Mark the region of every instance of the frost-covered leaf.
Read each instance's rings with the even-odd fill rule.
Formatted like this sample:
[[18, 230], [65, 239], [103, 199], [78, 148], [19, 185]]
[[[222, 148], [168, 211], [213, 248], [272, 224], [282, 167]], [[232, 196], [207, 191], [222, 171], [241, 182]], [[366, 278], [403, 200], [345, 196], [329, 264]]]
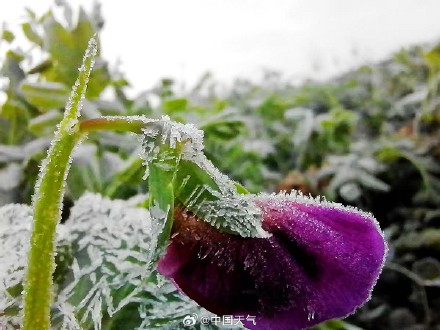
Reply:
[[[179, 329], [185, 315], [195, 313], [208, 316], [213, 315], [202, 309], [189, 299], [179, 293], [171, 282], [149, 269], [152, 227], [148, 210], [133, 206], [138, 203], [138, 199], [126, 201], [109, 199], [93, 194], [86, 194], [76, 202], [66, 223], [57, 225], [57, 269], [55, 273], [56, 291], [51, 313], [52, 328], [56, 330], [98, 329], [115, 330], [148, 329]], [[32, 218], [31, 208], [24, 205], [7, 205], [0, 209], [0, 310], [6, 313], [0, 313], [0, 322], [6, 330], [15, 329], [21, 325], [22, 286]], [[201, 329], [215, 329], [218, 327], [197, 327]]]
[[33, 82], [23, 81], [20, 86], [21, 91], [26, 100], [37, 108], [41, 112], [45, 112], [51, 109], [58, 109], [63, 107], [68, 99], [70, 91], [71, 90], [61, 83], [51, 82]]
[[326, 322], [320, 324], [314, 327], [313, 326], [313, 330], [362, 330], [362, 328], [356, 326], [346, 322], [338, 319], [333, 319], [335, 320], [330, 320]]
[[[234, 113], [228, 115], [224, 114], [217, 116], [202, 124], [200, 127], [204, 132], [207, 138], [216, 138], [227, 141], [237, 137], [244, 131], [245, 124], [243, 119], [237, 116], [234, 116]], [[262, 140], [260, 143], [264, 143]]]
[[18, 187], [21, 182], [23, 178], [22, 170], [20, 165], [16, 163], [9, 163], [0, 169], [0, 206], [11, 203], [15, 202], [19, 194], [19, 190]]
[[176, 196], [182, 205], [197, 214], [200, 218], [223, 231], [234, 233], [246, 237], [264, 237], [268, 234], [261, 227], [262, 219], [260, 209], [250, 200], [238, 193], [236, 184], [217, 169], [206, 157], [203, 152], [203, 132], [189, 124], [185, 125], [170, 121], [168, 117], [164, 117], [160, 120], [147, 122], [147, 127], [144, 131], [143, 142], [143, 158], [147, 167], [146, 176], [148, 176], [150, 171], [149, 164], [160, 167], [165, 171], [175, 171], [174, 167], [169, 165], [174, 162], [179, 164], [173, 182]]
[[[74, 251], [74, 262], [68, 276], [58, 297], [58, 303], [72, 308], [77, 320], [87, 329], [99, 329], [102, 320], [102, 329], [132, 329], [175, 328], [186, 314], [202, 312], [196, 304], [178, 292], [169, 281], [148, 269], [152, 239], [152, 226], [148, 210], [132, 206], [137, 201], [112, 201], [98, 195], [86, 194], [75, 204], [65, 225]], [[59, 310], [58, 316], [65, 320], [66, 314]], [[207, 316], [209, 312], [203, 311]]]
[[108, 185], [105, 189], [105, 195], [110, 197], [114, 197], [123, 196], [125, 192], [130, 190], [130, 188], [142, 189], [142, 178], [144, 174], [144, 169], [142, 165], [142, 158], [141, 160], [137, 154], [133, 156], [135, 157], [130, 157], [125, 163], [123, 168], [119, 170], [116, 174], [114, 174], [112, 179]]
[[[233, 233], [245, 237], [265, 237], [266, 233], [261, 229], [261, 213], [259, 208], [249, 199], [245, 195], [239, 194], [235, 185], [229, 187], [229, 182], [221, 181], [221, 177], [213, 175], [191, 161], [182, 160], [176, 174], [175, 185], [176, 195], [178, 202], [199, 216], [201, 219], [222, 231]], [[210, 162], [205, 164], [210, 166]]]
[[368, 188], [380, 191], [389, 191], [390, 188], [389, 185], [378, 179], [374, 176], [370, 174], [365, 171], [357, 171], [357, 177], [360, 183], [364, 186]]
[[123, 104], [120, 104], [122, 103], [115, 101], [97, 100], [93, 102], [94, 104], [100, 112], [104, 115], [120, 115], [124, 114], [125, 110]]
[[427, 228], [420, 232], [411, 232], [407, 234], [400, 237], [395, 244], [396, 249], [406, 251], [421, 249], [429, 249], [440, 250], [440, 229], [436, 228]]
[[32, 217], [32, 213], [31, 208], [25, 205], [13, 204], [0, 207], [0, 312], [0, 324], [4, 330], [16, 329], [21, 323], [22, 312], [19, 307], [22, 301], [21, 297], [23, 286], [24, 269], [26, 266], [26, 251], [28, 250]]
[[314, 113], [313, 110], [306, 108], [299, 107], [297, 108], [293, 108], [285, 111], [285, 116], [286, 120], [292, 120], [297, 123], [292, 139], [293, 144], [296, 148], [300, 146], [308, 141], [315, 127]]
[[164, 251], [168, 243], [173, 223], [174, 209], [174, 192], [173, 188], [174, 178], [174, 174], [177, 168], [178, 160], [173, 157], [165, 157], [171, 154], [162, 152], [161, 154], [164, 158], [160, 157], [149, 165], [149, 175], [148, 179], [149, 185], [149, 206], [154, 235], [154, 241], [150, 248], [150, 253], [152, 261], [156, 261], [161, 253]]
[[4, 167], [0, 169], [0, 190], [10, 190], [17, 187], [19, 184], [22, 177], [21, 167], [18, 164], [14, 163], [10, 163]]
[[35, 117], [29, 121], [28, 127], [29, 131], [33, 133], [36, 136], [47, 136], [53, 133], [57, 124], [60, 122], [63, 116], [59, 110], [53, 109], [39, 116]]
[[428, 91], [426, 87], [425, 87], [412, 93], [402, 98], [396, 102], [393, 109], [394, 111], [393, 115], [398, 115], [402, 116], [406, 114], [412, 114], [419, 110], [420, 106], [423, 101], [428, 95]]
[[344, 184], [339, 188], [339, 192], [342, 198], [343, 198], [347, 201], [355, 201], [360, 197], [362, 193], [360, 188], [358, 184], [351, 182], [349, 183]]
[[362, 192], [361, 187], [375, 190], [385, 192], [390, 189], [389, 185], [379, 179], [374, 175], [384, 169], [383, 165], [378, 162], [373, 158], [367, 155], [366, 156], [355, 153], [344, 155], [345, 156], [328, 156], [327, 159], [330, 165], [321, 169], [318, 174], [318, 178], [323, 178], [331, 176], [331, 179], [328, 188], [330, 192], [334, 192], [338, 191], [341, 196], [348, 201], [353, 201], [359, 198]]
[[58, 303], [64, 303], [72, 306], [80, 323], [90, 326], [94, 323], [94, 328], [98, 329], [103, 314], [112, 315], [132, 301], [128, 294], [135, 296], [135, 292], [127, 292], [127, 296], [118, 300], [114, 299], [114, 293], [124, 286], [132, 286], [131, 291], [136, 290], [149, 274], [145, 272], [145, 267], [148, 261], [147, 257], [150, 248], [151, 234], [151, 227], [148, 210], [129, 206], [128, 202], [104, 199], [97, 195], [86, 194], [75, 205], [71, 210], [71, 214], [65, 225], [69, 235], [69, 240], [73, 247], [73, 263], [60, 292], [58, 298]]

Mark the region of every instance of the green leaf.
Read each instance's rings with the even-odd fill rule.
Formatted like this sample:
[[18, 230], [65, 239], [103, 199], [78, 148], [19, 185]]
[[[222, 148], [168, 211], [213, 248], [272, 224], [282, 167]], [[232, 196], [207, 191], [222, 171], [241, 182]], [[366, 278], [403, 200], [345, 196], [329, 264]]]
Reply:
[[174, 183], [175, 173], [178, 167], [180, 158], [180, 148], [174, 149], [164, 145], [159, 153], [157, 158], [150, 163], [148, 168], [149, 172], [148, 182], [149, 186], [149, 206], [155, 234], [153, 237], [156, 241], [152, 250], [151, 260], [155, 262], [168, 244], [172, 228], [174, 216]]
[[117, 197], [124, 196], [124, 192], [128, 190], [130, 186], [138, 186], [142, 181], [142, 177], [145, 171], [143, 167], [143, 160], [137, 156], [134, 160], [130, 162], [128, 166], [121, 171], [116, 174], [108, 185], [105, 190], [105, 195], [111, 197]]
[[347, 201], [355, 201], [361, 197], [362, 193], [362, 192], [358, 184], [353, 182], [349, 182], [344, 184], [340, 186], [339, 191], [340, 194], [342, 198], [343, 198]]
[[265, 237], [266, 233], [262, 230], [261, 225], [262, 220], [258, 208], [249, 200], [241, 195], [248, 192], [242, 186], [231, 181], [227, 183], [230, 191], [226, 191], [223, 183], [216, 180], [212, 173], [209, 173], [194, 162], [186, 160], [180, 160], [174, 183], [174, 188], [178, 202], [194, 213], [202, 220], [217, 228], [221, 231], [245, 237]]
[[15, 37], [12, 31], [4, 29], [2, 33], [2, 37], [1, 38], [6, 41], [10, 43], [11, 42], [15, 39]]
[[106, 63], [99, 59], [97, 59], [94, 69], [91, 75], [91, 78], [87, 92], [87, 97], [92, 99], [97, 98], [104, 89], [110, 82], [110, 75], [108, 71]]
[[360, 183], [365, 187], [376, 190], [386, 192], [390, 190], [390, 186], [384, 182], [372, 175], [365, 171], [360, 170], [356, 170], [358, 182]]
[[34, 25], [29, 22], [27, 22], [22, 24], [22, 29], [24, 34], [28, 40], [40, 46], [44, 45], [43, 44], [43, 40], [41, 36], [35, 31], [34, 26]]
[[167, 100], [163, 102], [162, 106], [165, 113], [171, 115], [176, 112], [181, 112], [186, 110], [188, 102], [188, 100], [184, 98], [177, 98], [175, 99]]
[[23, 330], [50, 329], [50, 307], [52, 299], [53, 271], [55, 263], [54, 255], [56, 227], [61, 218], [61, 213], [65, 182], [65, 178], [68, 172], [72, 150], [81, 138], [78, 127], [78, 119], [87, 84], [93, 65], [97, 45], [95, 39], [91, 39], [85, 53], [81, 68], [77, 79], [65, 108], [64, 116], [58, 127], [47, 155], [41, 167], [39, 182], [35, 185], [33, 223], [25, 284]]
[[427, 61], [428, 65], [434, 68], [440, 68], [440, 43], [433, 48], [431, 50], [424, 54], [425, 60]]
[[[69, 86], [73, 84], [77, 75], [77, 69], [81, 62], [82, 56], [82, 50], [87, 46], [84, 43], [75, 45], [70, 33], [59, 23], [55, 19], [51, 13], [44, 19], [44, 25], [45, 37], [44, 44], [52, 59], [54, 64], [52, 70], [45, 73], [45, 75], [49, 81], [56, 81], [61, 82]], [[90, 34], [91, 37], [94, 34]]]
[[53, 64], [51, 60], [49, 59], [47, 59], [28, 70], [27, 74], [32, 74], [45, 72], [51, 68]]
[[221, 119], [217, 120], [211, 121], [199, 127], [205, 132], [205, 136], [208, 138], [214, 137], [219, 138], [225, 140], [229, 140], [235, 138], [240, 135], [241, 132], [243, 132], [245, 126], [242, 120]]
[[73, 163], [72, 164], [67, 181], [67, 190], [68, 196], [74, 200], [80, 197], [85, 191], [96, 192], [102, 192], [103, 188], [103, 182], [102, 184], [103, 176], [99, 170], [99, 160], [96, 154], [96, 148], [90, 147], [92, 148], [84, 148], [78, 149], [85, 153], [80, 156], [77, 153]]
[[397, 250], [409, 251], [413, 250], [424, 249], [431, 249], [436, 251], [440, 251], [440, 229], [434, 228], [428, 228], [418, 232], [411, 232], [407, 234], [402, 236], [395, 242], [395, 246]]
[[153, 224], [156, 228], [157, 238], [156, 236], [157, 242], [155, 247], [155, 251], [152, 251], [153, 261], [159, 256], [168, 243], [172, 228], [174, 211], [174, 202], [173, 181], [174, 172], [172, 171], [165, 170], [158, 164], [151, 164], [150, 167], [149, 180], [150, 208]]
[[[95, 30], [91, 21], [83, 9], [80, 9], [77, 26], [71, 31], [67, 30], [55, 19], [51, 12], [45, 17], [44, 22], [45, 39], [44, 44], [51, 57], [54, 66], [44, 72], [44, 76], [50, 81], [54, 81], [63, 83], [68, 86], [73, 84], [77, 75], [77, 69], [81, 63], [83, 54], [82, 50], [86, 48], [88, 40], [95, 34]], [[108, 84], [110, 80], [107, 68], [102, 61], [98, 60], [92, 73], [86, 96], [90, 98], [96, 98]]]
[[8, 77], [10, 81], [9, 90], [15, 92], [15, 90], [23, 79], [25, 78], [25, 74], [21, 68], [20, 63], [23, 58], [20, 54], [12, 51], [7, 51], [6, 59], [3, 64], [1, 71], [3, 75]]
[[312, 328], [312, 330], [361, 330], [363, 329], [356, 326], [341, 320], [337, 319], [333, 319], [322, 323]]
[[[185, 125], [171, 121], [166, 116], [161, 119], [148, 123], [144, 132], [144, 153], [142, 157], [146, 162], [148, 175], [148, 165], [153, 164], [163, 171], [175, 172], [174, 176], [168, 175], [167, 180], [173, 180], [173, 189], [178, 202], [184, 207], [195, 213], [199, 218], [222, 231], [246, 237], [267, 237], [267, 233], [261, 228], [262, 220], [261, 211], [250, 198], [239, 193], [233, 181], [219, 172], [203, 153], [203, 141], [201, 131], [190, 125]], [[161, 208], [161, 212], [167, 212], [166, 203]], [[154, 208], [154, 204], [150, 204], [150, 208]], [[244, 189], [240, 188], [240, 192], [244, 192]]]
[[0, 144], [20, 144], [20, 142], [24, 140], [27, 135], [27, 127], [28, 121], [31, 115], [29, 110], [23, 101], [15, 98], [11, 98], [13, 99], [8, 99], [1, 109], [1, 115], [8, 120], [6, 123], [6, 129], [0, 132]]
[[68, 98], [70, 90], [62, 83], [50, 82], [35, 82], [23, 81], [20, 86], [21, 91], [24, 97], [29, 103], [33, 105], [41, 112], [45, 112], [52, 109], [58, 109], [63, 108]]

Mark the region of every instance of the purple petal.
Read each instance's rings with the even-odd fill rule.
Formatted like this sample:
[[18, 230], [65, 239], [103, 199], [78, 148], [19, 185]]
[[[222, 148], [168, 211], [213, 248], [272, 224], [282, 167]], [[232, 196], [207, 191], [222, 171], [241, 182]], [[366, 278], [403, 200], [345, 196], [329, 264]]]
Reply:
[[250, 329], [298, 329], [308, 327], [328, 319], [347, 316], [368, 299], [382, 267], [386, 250], [386, 245], [377, 223], [371, 214], [327, 202], [322, 204], [302, 196], [282, 196], [257, 196], [254, 201], [262, 210], [264, 229], [273, 235], [269, 238], [245, 238], [220, 232], [191, 214], [180, 209], [176, 209], [172, 241], [157, 267], [161, 273], [171, 278], [182, 291], [205, 308], [217, 314], [241, 316], [256, 316], [256, 325], [249, 321], [244, 322]]

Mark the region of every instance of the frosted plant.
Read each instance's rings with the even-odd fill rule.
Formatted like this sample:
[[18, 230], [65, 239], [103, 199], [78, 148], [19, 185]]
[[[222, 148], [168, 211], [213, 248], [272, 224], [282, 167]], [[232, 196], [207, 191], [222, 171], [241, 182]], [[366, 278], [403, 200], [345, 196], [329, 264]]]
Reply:
[[[9, 327], [21, 326], [25, 330], [66, 329], [124, 329], [181, 328], [184, 315], [201, 311], [190, 298], [211, 312], [236, 318], [251, 329], [298, 329], [311, 326], [327, 319], [346, 316], [367, 300], [383, 266], [386, 244], [373, 216], [355, 209], [298, 195], [252, 195], [243, 187], [218, 171], [203, 153], [203, 132], [192, 126], [172, 122], [166, 117], [154, 120], [140, 116], [128, 117], [104, 117], [83, 121], [79, 120], [81, 106], [96, 53], [96, 40], [92, 37], [61, 122], [42, 165], [33, 200], [32, 211], [24, 206], [8, 206], [2, 209], [5, 241], [15, 247], [16, 254], [9, 254], [5, 245], [1, 257], [7, 266], [1, 273], [3, 285], [1, 321]], [[148, 210], [134, 206], [134, 201], [114, 201], [87, 193], [74, 206], [65, 224], [59, 224], [65, 183], [73, 150], [90, 131], [115, 130], [139, 134], [148, 187]], [[215, 329], [215, 325], [205, 325], [198, 323], [197, 328]], [[174, 286], [155, 271], [156, 265], [161, 274], [172, 280]], [[176, 288], [190, 297], [180, 296]]]
[[21, 320], [22, 314], [19, 309], [23, 287], [22, 285], [26, 263], [25, 253], [29, 248], [29, 242], [32, 213], [30, 206], [11, 204], [0, 208], [0, 305], [0, 325], [9, 329], [13, 329], [21, 324]]
[[[120, 322], [129, 328], [138, 327], [142, 329], [160, 328], [165, 324], [177, 326], [186, 314], [201, 313], [201, 309], [192, 301], [179, 293], [173, 285], [156, 272], [145, 272], [148, 264], [148, 252], [151, 247], [151, 223], [148, 210], [135, 206], [133, 201], [112, 200], [88, 193], [78, 200], [73, 207], [69, 218], [65, 223], [58, 225], [56, 238], [57, 252], [56, 299], [52, 304], [52, 329], [75, 330], [79, 328], [92, 329], [101, 329], [101, 324], [112, 318], [115, 323], [123, 315], [124, 319]], [[21, 294], [26, 260], [25, 255], [29, 242], [32, 214], [31, 209], [25, 205], [9, 205], [0, 208], [0, 259], [1, 270], [0, 310], [7, 312], [0, 316], [1, 329], [14, 329], [20, 326], [22, 314], [19, 308], [22, 303]], [[127, 316], [133, 319], [129, 325], [125, 324]], [[210, 315], [208, 311], [203, 311], [204, 315]]]
[[[296, 193], [290, 194], [248, 196], [261, 208], [263, 219], [263, 228], [272, 235], [266, 238], [248, 238], [219, 232], [187, 210], [181, 209], [176, 212], [171, 242], [158, 265], [159, 271], [173, 280], [187, 295], [212, 312], [219, 314], [228, 314], [243, 318], [246, 326], [252, 329], [302, 329], [331, 318], [345, 317], [370, 298], [372, 288], [382, 269], [387, 248], [377, 223], [371, 214], [319, 199], [314, 199]], [[247, 315], [257, 315], [256, 322], [247, 319]]]

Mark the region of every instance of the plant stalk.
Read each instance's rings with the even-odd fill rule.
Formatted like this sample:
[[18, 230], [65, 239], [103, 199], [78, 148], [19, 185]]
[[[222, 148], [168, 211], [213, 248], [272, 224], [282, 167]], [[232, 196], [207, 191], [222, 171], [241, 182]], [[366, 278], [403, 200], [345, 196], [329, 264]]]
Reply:
[[24, 311], [23, 330], [50, 330], [50, 309], [52, 297], [53, 272], [55, 268], [54, 256], [56, 227], [61, 217], [61, 212], [65, 181], [69, 168], [71, 152], [83, 135], [79, 130], [78, 119], [81, 107], [81, 102], [84, 97], [90, 73], [92, 69], [97, 49], [96, 41], [93, 37], [89, 42], [77, 80], [72, 90], [69, 100], [66, 105], [64, 116], [61, 122], [50, 147], [46, 158], [42, 163], [33, 198], [33, 227], [30, 242], [30, 249], [25, 279], [24, 302]]

